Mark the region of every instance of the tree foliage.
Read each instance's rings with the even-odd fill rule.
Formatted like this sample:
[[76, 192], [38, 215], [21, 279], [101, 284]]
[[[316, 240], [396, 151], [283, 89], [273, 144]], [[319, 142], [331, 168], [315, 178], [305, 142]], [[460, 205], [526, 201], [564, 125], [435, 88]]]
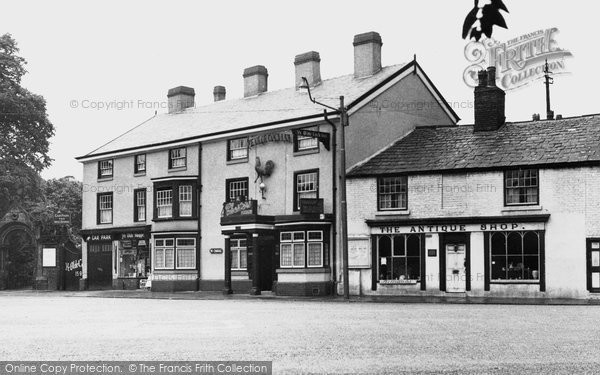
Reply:
[[42, 96], [32, 93], [21, 86], [21, 80], [26, 71], [24, 67], [26, 63], [25, 59], [18, 55], [19, 50], [15, 41], [10, 34], [0, 35], [0, 215], [16, 203], [22, 205], [27, 201], [36, 200], [40, 193], [41, 181], [39, 174], [43, 169], [49, 167], [52, 160], [48, 155], [49, 147], [49, 138], [54, 135], [54, 128], [46, 113], [46, 102]]

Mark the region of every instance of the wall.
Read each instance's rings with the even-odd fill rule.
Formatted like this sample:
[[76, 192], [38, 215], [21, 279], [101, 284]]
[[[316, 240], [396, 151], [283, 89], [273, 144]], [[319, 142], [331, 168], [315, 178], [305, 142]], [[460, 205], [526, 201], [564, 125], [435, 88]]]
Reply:
[[[543, 169], [539, 170], [540, 196], [539, 205], [527, 208], [521, 207], [504, 207], [503, 182], [503, 172], [478, 172], [470, 173], [413, 175], [408, 177], [408, 211], [377, 212], [376, 178], [348, 179], [348, 227], [350, 236], [360, 236], [371, 232], [364, 220], [389, 215], [401, 215], [407, 218], [465, 217], [515, 215], [526, 213], [547, 213], [551, 215], [545, 227], [546, 292], [542, 294], [537, 286], [515, 286], [491, 285], [491, 292], [483, 293], [483, 232], [471, 232], [471, 253], [472, 295], [571, 297], [576, 298], [587, 297], [586, 284], [586, 237], [600, 236], [600, 216], [597, 209], [600, 205], [600, 169], [588, 167], [578, 167], [567, 169]], [[427, 258], [427, 277], [439, 278], [439, 260]], [[369, 269], [361, 278], [368, 282], [361, 287], [362, 293], [371, 294]], [[427, 248], [437, 248], [437, 234], [427, 239]], [[428, 293], [436, 293], [429, 290], [431, 285], [428, 280]]]

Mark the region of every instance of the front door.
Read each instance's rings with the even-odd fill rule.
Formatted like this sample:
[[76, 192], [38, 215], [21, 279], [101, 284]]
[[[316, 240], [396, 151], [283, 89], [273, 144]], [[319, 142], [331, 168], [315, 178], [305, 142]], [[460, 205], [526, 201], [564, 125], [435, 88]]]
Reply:
[[589, 291], [596, 293], [600, 292], [600, 239], [588, 239], [587, 244], [587, 286]]
[[446, 292], [451, 292], [458, 293], [466, 291], [466, 244], [460, 243], [456, 243], [452, 244], [446, 244]]

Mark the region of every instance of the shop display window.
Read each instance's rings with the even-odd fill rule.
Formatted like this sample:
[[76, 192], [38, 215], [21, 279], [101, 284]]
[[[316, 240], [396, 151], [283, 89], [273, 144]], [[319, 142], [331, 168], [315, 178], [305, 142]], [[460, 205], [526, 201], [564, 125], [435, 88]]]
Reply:
[[528, 231], [524, 232], [497, 232], [490, 235], [491, 269], [491, 280], [526, 280], [535, 281], [540, 279], [540, 261], [541, 237], [540, 233], [533, 231]]

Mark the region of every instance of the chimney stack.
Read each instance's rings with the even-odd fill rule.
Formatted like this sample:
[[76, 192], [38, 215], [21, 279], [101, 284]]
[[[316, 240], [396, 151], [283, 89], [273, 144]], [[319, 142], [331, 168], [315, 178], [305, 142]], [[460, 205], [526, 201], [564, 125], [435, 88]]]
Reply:
[[475, 100], [475, 118], [474, 131], [494, 131], [500, 128], [505, 122], [505, 92], [500, 88], [496, 86], [496, 67], [489, 67], [487, 71], [483, 70], [478, 72], [479, 84], [475, 88], [474, 92]]
[[173, 113], [180, 112], [190, 107], [194, 107], [194, 101], [195, 93], [194, 89], [189, 87], [183, 86], [179, 86], [169, 90], [167, 95], [168, 99], [168, 113]]
[[268, 86], [267, 85], [268, 72], [266, 68], [260, 64], [256, 66], [250, 67], [245, 69], [243, 74], [244, 82], [244, 98], [254, 96], [267, 91]]
[[320, 61], [321, 61], [319, 53], [314, 51], [310, 51], [296, 56], [294, 60], [295, 70], [295, 87], [297, 91], [303, 83], [302, 77], [306, 77], [311, 88], [321, 83], [320, 66]]
[[226, 88], [223, 86], [215, 86], [213, 92], [214, 98], [214, 102], [222, 101], [226, 99]]
[[381, 54], [382, 40], [380, 35], [376, 32], [368, 32], [361, 34], [355, 35], [353, 43], [354, 49], [354, 74], [355, 78], [358, 78], [370, 76], [381, 70]]

